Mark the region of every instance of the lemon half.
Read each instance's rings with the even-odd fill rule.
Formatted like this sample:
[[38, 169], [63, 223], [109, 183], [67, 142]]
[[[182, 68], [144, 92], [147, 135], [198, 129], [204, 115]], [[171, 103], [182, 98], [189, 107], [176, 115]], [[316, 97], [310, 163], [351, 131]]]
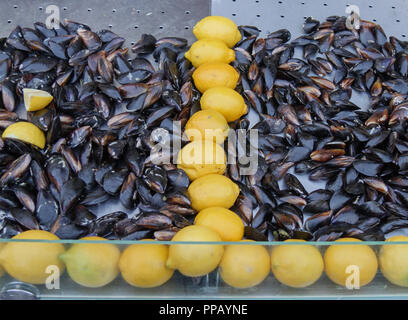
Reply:
[[45, 91], [36, 89], [25, 88], [23, 89], [24, 101], [25, 107], [27, 111], [35, 111], [40, 110], [44, 108], [48, 105], [50, 104], [53, 99], [52, 95]]
[[36, 126], [30, 122], [20, 121], [22, 122], [17, 122], [10, 125], [5, 129], [2, 135], [2, 138], [8, 138], [17, 139], [34, 145], [42, 149], [45, 147], [45, 142], [46, 142], [44, 133]]

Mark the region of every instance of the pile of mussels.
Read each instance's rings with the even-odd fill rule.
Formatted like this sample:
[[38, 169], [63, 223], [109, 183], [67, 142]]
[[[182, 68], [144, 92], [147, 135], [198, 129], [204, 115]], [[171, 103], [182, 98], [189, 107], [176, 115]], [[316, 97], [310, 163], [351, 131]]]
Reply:
[[[239, 168], [230, 165], [229, 175], [240, 183], [241, 193], [236, 204], [236, 210], [251, 228], [247, 228], [248, 235], [259, 240], [265, 240], [268, 232], [275, 240], [298, 238], [307, 240], [332, 241], [342, 237], [352, 237], [364, 240], [384, 240], [385, 235], [392, 231], [408, 227], [408, 136], [407, 128], [408, 108], [408, 43], [391, 36], [387, 38], [381, 27], [375, 23], [362, 20], [359, 30], [347, 30], [345, 17], [330, 16], [323, 23], [309, 17], [303, 25], [304, 35], [289, 42], [291, 35], [287, 29], [279, 30], [270, 34], [265, 38], [258, 38], [259, 30], [253, 27], [245, 26], [239, 27], [245, 37], [235, 48], [236, 56], [235, 66], [241, 73], [240, 89], [246, 99], [247, 104], [259, 115], [259, 122], [253, 127], [259, 130], [259, 167], [255, 175], [242, 179], [237, 173]], [[298, 179], [298, 175], [304, 175], [313, 182], [325, 183], [325, 187], [309, 193]], [[369, 99], [367, 111], [350, 101], [353, 91]], [[244, 118], [236, 126], [244, 128], [249, 127], [249, 120]], [[254, 218], [250, 215], [256, 205], [259, 209]], [[296, 175], [290, 174], [289, 169], [293, 170]]]
[[[152, 147], [158, 142], [152, 132], [157, 126], [172, 129], [172, 120], [179, 120], [185, 123], [189, 116], [192, 103], [198, 99], [190, 80], [192, 71], [191, 64], [183, 57], [188, 41], [178, 38], [155, 39], [152, 35], [144, 35], [132, 49], [138, 55], [133, 59], [127, 59], [127, 48], [121, 48], [125, 40], [109, 30], [94, 33], [87, 25], [67, 20], [58, 28], [50, 30], [43, 23], [34, 23], [34, 29], [16, 27], [8, 37], [0, 40], [0, 70], [2, 101], [0, 124], [2, 130], [19, 118], [16, 109], [22, 102], [22, 89], [27, 87], [48, 91], [54, 96], [54, 102], [44, 110], [28, 113], [27, 118], [46, 133], [47, 147], [41, 150], [17, 140], [3, 139], [0, 146], [0, 181], [1, 237], [8, 238], [26, 229], [41, 229], [50, 231], [63, 239], [75, 239], [88, 235], [97, 235], [111, 239], [126, 239], [131, 240], [153, 237], [160, 240], [168, 240], [181, 228], [190, 224], [195, 212], [190, 206], [190, 201], [185, 192], [189, 184], [188, 176], [174, 165], [155, 165], [150, 156]], [[128, 212], [138, 212], [133, 218], [121, 211], [96, 216], [92, 209], [117, 199]]]
[[[188, 41], [177, 37], [157, 38], [144, 34], [132, 49], [136, 57], [129, 60], [123, 38], [108, 30], [94, 32], [86, 25], [66, 20], [58, 29], [47, 29], [43, 23], [35, 23], [33, 28], [15, 28], [8, 38], [0, 39], [0, 71], [1, 91], [0, 130], [20, 119], [15, 109], [22, 103], [22, 88], [44, 89], [54, 95], [54, 102], [44, 110], [28, 113], [27, 118], [46, 133], [47, 147], [41, 150], [17, 140], [8, 139], [0, 140], [0, 237], [9, 238], [28, 228], [49, 230], [64, 239], [76, 239], [89, 234], [113, 239], [136, 240], [149, 237], [169, 241], [178, 230], [192, 223], [195, 213], [186, 192], [189, 182], [185, 173], [172, 164], [155, 165], [150, 152], [159, 139], [152, 132], [158, 127], [173, 134], [172, 120], [180, 120], [183, 125], [199, 107], [200, 95], [191, 82], [192, 66], [184, 57]], [[234, 48], [236, 56], [234, 66], [241, 74], [237, 89], [244, 97], [252, 115], [258, 119], [255, 124], [246, 116], [231, 124], [231, 128], [258, 129], [258, 170], [251, 176], [240, 175], [240, 164], [229, 164], [227, 175], [239, 184], [241, 193], [233, 209], [245, 222], [245, 237], [257, 240], [284, 240], [290, 238], [325, 241], [347, 236], [368, 240], [383, 240], [386, 234], [397, 229], [408, 228], [408, 136], [407, 132], [408, 102], [408, 43], [386, 36], [380, 25], [362, 20], [360, 30], [347, 30], [345, 17], [331, 16], [323, 23], [308, 17], [303, 27], [305, 35], [291, 41], [290, 31], [283, 29], [259, 38], [260, 30], [251, 26], [239, 26], [243, 38]], [[118, 200], [132, 215], [119, 211], [96, 216], [94, 208]], [[307, 175], [310, 180], [326, 182], [326, 188], [308, 192], [298, 179], [298, 175]], [[366, 95], [370, 101], [367, 111], [350, 101], [353, 92]], [[237, 158], [249, 152], [249, 140], [245, 148], [238, 148]]]

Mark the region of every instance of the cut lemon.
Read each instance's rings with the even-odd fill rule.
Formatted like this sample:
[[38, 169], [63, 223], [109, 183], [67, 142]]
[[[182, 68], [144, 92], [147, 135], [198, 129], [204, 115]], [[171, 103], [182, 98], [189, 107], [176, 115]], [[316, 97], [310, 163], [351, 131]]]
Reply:
[[25, 107], [27, 111], [35, 111], [40, 110], [44, 108], [48, 105], [50, 104], [53, 99], [53, 98], [48, 92], [41, 90], [26, 88], [23, 89], [24, 101]]
[[21, 121], [22, 122], [17, 122], [10, 125], [5, 129], [2, 135], [2, 138], [8, 138], [17, 139], [34, 145], [42, 149], [45, 147], [45, 136], [43, 132], [37, 127], [33, 124], [29, 122]]

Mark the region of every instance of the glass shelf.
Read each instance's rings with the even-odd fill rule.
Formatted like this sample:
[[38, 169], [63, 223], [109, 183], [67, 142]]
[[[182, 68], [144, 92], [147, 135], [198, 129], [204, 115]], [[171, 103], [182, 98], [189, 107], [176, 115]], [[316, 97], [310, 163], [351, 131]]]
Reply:
[[[268, 260], [269, 271], [267, 277], [259, 284], [250, 288], [240, 289], [234, 288], [223, 281], [218, 268], [201, 277], [188, 277], [176, 270], [170, 279], [162, 285], [154, 288], [143, 288], [132, 286], [124, 280], [120, 272], [110, 283], [97, 288], [90, 288], [79, 284], [73, 281], [65, 269], [59, 279], [59, 289], [48, 289], [46, 284], [35, 284], [25, 283], [5, 273], [0, 279], [0, 293], [3, 299], [9, 299], [15, 297], [22, 299], [137, 299], [145, 300], [150, 299], [279, 299], [408, 299], [408, 287], [402, 287], [391, 283], [384, 277], [379, 268], [373, 280], [368, 284], [358, 289], [348, 289], [331, 281], [324, 271], [321, 276], [316, 282], [309, 286], [302, 288], [292, 288], [279, 282], [270, 269], [270, 261]], [[408, 242], [277, 242], [192, 242], [122, 241], [60, 240], [12, 240], [0, 239], [0, 257], [4, 256], [2, 252], [9, 246], [19, 245], [21, 251], [13, 249], [17, 252], [24, 252], [24, 256], [18, 257], [24, 262], [31, 253], [36, 252], [38, 245], [49, 246], [62, 245], [65, 251], [80, 244], [86, 244], [90, 246], [88, 250], [97, 252], [101, 250], [101, 244], [113, 246], [119, 249], [121, 257], [126, 248], [131, 245], [144, 246], [154, 244], [169, 248], [176, 245], [193, 246], [199, 256], [203, 250], [208, 250], [210, 246], [223, 246], [225, 255], [225, 248], [240, 246], [262, 247], [267, 249], [269, 260], [271, 251], [283, 245], [287, 247], [296, 246], [301, 253], [306, 247], [315, 246], [323, 257], [326, 250], [331, 247], [343, 247], [352, 246], [351, 254], [358, 248], [369, 246], [373, 251], [378, 262], [381, 254], [381, 248], [398, 248], [408, 253]], [[35, 264], [26, 263], [24, 273], [29, 274], [36, 269]], [[403, 268], [403, 264], [393, 266], [397, 272]], [[149, 254], [137, 258], [147, 260], [151, 258]], [[301, 273], [301, 267], [294, 268]], [[400, 256], [399, 260], [403, 263], [404, 259]], [[405, 271], [408, 275], [408, 267]], [[110, 259], [105, 256], [106, 261]], [[82, 260], [86, 260], [83, 255]]]

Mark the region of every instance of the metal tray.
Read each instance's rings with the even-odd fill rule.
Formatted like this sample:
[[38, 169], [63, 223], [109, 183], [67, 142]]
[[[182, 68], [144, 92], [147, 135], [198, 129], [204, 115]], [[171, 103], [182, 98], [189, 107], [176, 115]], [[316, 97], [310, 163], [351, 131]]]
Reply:
[[[202, 0], [152, 1], [128, 0], [103, 1], [97, 0], [56, 0], [52, 1], [34, 0], [9, 0], [0, 2], [0, 22], [2, 26], [0, 36], [7, 36], [16, 25], [31, 27], [34, 21], [45, 21], [47, 16], [46, 9], [48, 5], [56, 5], [60, 8], [61, 19], [68, 18], [88, 24], [93, 30], [109, 29], [126, 38], [128, 46], [139, 39], [142, 33], [150, 33], [159, 38], [165, 36], [175, 36], [186, 37], [191, 44], [195, 39], [192, 33], [192, 28], [197, 21], [210, 14], [227, 16], [240, 25], [255, 25], [262, 29], [262, 36], [277, 29], [286, 28], [290, 30], [294, 39], [301, 34], [302, 21], [309, 16], [322, 20], [331, 15], [345, 15], [346, 6], [352, 4], [359, 6], [362, 19], [372, 20], [382, 25], [387, 35], [394, 35], [404, 40], [408, 35], [404, 33], [408, 25], [408, 21], [403, 14], [408, 11], [408, 2], [403, 0], [380, 1], [356, 0], [352, 3], [345, 0]], [[376, 284], [369, 288], [356, 292], [338, 291], [336, 286], [324, 278], [322, 283], [313, 286], [302, 292], [277, 285], [276, 280], [269, 277], [264, 285], [249, 290], [241, 291], [221, 286], [216, 272], [203, 278], [199, 284], [193, 284], [190, 279], [175, 277], [171, 283], [157, 289], [140, 290], [126, 286], [123, 280], [118, 278], [111, 285], [99, 290], [87, 289], [74, 284], [66, 277], [60, 280], [65, 292], [48, 291], [41, 287], [37, 297], [48, 299], [98, 299], [109, 298], [156, 299], [181, 298], [201, 299], [218, 297], [223, 298], [247, 299], [334, 298], [407, 298], [405, 289], [389, 285], [379, 274], [376, 280]], [[127, 211], [119, 205], [111, 203], [98, 209], [95, 213], [117, 210]], [[322, 186], [310, 183], [307, 179], [301, 179], [307, 189], [315, 189]], [[364, 97], [353, 96], [353, 102], [364, 105]], [[0, 287], [12, 280], [9, 276], [0, 280]]]

